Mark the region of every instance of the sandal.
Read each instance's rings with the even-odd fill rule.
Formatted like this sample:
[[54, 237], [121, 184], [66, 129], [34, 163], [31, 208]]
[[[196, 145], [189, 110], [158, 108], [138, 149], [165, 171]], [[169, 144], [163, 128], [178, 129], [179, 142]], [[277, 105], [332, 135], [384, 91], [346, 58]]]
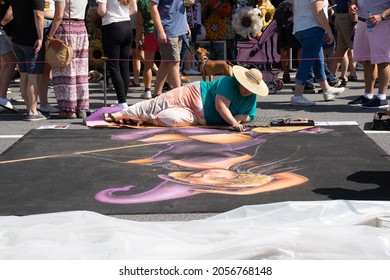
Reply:
[[104, 121], [109, 122], [119, 122], [119, 119], [116, 119], [113, 115], [112, 113], [103, 113], [102, 116], [104, 120]]
[[142, 85], [138, 84], [137, 84], [133, 81], [131, 81], [131, 85], [130, 83], [129, 87], [139, 87]]

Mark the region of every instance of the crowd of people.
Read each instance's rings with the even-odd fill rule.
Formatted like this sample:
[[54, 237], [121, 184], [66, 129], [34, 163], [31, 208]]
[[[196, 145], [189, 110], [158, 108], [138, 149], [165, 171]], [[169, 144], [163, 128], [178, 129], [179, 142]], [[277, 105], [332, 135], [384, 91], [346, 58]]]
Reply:
[[[141, 86], [140, 79], [142, 61], [144, 90], [140, 97], [146, 99], [158, 98], [169, 90], [182, 94], [200, 86], [196, 83], [190, 83], [183, 91], [184, 74], [199, 74], [193, 59], [199, 29], [202, 23], [201, 13], [202, 7], [200, 0], [32, 0], [27, 2], [14, 0], [1, 0], [0, 5], [0, 110], [17, 110], [7, 96], [7, 91], [16, 72], [20, 73], [20, 90], [27, 109], [26, 121], [45, 120], [52, 113], [58, 113], [59, 118], [80, 118], [82, 111], [89, 108], [88, 65], [89, 38], [85, 22], [86, 13], [90, 5], [95, 5], [102, 20], [101, 32], [104, 54], [107, 59], [108, 72], [117, 96], [117, 106], [125, 110], [129, 107], [127, 100], [129, 88]], [[333, 100], [344, 91], [348, 82], [357, 80], [356, 71], [356, 61], [364, 66], [365, 93], [347, 104], [364, 108], [385, 108], [389, 106], [386, 97], [390, 76], [390, 19], [390, 0], [369, 1], [355, 0], [291, 0], [271, 1], [276, 8], [275, 19], [284, 19], [283, 23], [278, 22], [278, 49], [282, 58], [283, 82], [288, 83], [295, 82], [294, 92], [289, 104], [299, 106], [310, 106], [316, 104], [302, 95], [307, 91], [314, 88], [313, 82], [319, 83], [324, 100]], [[73, 48], [74, 57], [69, 65], [63, 68], [51, 67], [45, 60], [45, 52], [53, 38], [61, 39]], [[290, 68], [287, 62], [290, 48], [296, 51], [299, 63], [294, 82], [290, 75]], [[53, 87], [58, 109], [50, 105], [47, 98], [49, 82]], [[130, 60], [133, 68], [133, 80], [130, 79]], [[106, 120], [117, 120], [117, 116], [106, 116]], [[159, 64], [155, 59], [156, 52], [160, 54]], [[154, 86], [152, 82], [153, 71], [156, 76]], [[232, 123], [225, 118], [221, 114], [223, 122]], [[376, 81], [378, 85], [377, 94], [374, 94]], [[241, 126], [234, 124], [241, 131]], [[337, 77], [340, 68], [342, 73]]]

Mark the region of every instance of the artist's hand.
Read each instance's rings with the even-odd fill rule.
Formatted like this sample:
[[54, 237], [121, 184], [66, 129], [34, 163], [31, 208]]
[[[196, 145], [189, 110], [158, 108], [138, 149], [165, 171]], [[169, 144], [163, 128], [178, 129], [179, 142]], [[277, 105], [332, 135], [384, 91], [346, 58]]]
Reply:
[[242, 122], [237, 122], [233, 124], [232, 125], [235, 130], [242, 132], [243, 131], [244, 131], [245, 126], [240, 123]]

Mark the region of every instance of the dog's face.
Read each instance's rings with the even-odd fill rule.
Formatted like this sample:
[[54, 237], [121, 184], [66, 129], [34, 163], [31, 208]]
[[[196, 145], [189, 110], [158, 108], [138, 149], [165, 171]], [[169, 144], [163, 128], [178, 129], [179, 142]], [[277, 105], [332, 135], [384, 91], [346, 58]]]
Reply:
[[196, 54], [198, 58], [198, 59], [202, 59], [203, 57], [207, 57], [209, 53], [206, 49], [200, 47], [196, 50]]

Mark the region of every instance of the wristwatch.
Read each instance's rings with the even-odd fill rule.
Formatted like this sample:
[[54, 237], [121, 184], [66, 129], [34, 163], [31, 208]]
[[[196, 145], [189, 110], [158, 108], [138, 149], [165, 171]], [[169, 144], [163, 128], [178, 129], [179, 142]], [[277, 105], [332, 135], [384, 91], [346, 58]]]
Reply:
[[386, 18], [386, 14], [384, 11], [381, 15], [381, 19], [384, 20], [386, 20], [387, 16]]

